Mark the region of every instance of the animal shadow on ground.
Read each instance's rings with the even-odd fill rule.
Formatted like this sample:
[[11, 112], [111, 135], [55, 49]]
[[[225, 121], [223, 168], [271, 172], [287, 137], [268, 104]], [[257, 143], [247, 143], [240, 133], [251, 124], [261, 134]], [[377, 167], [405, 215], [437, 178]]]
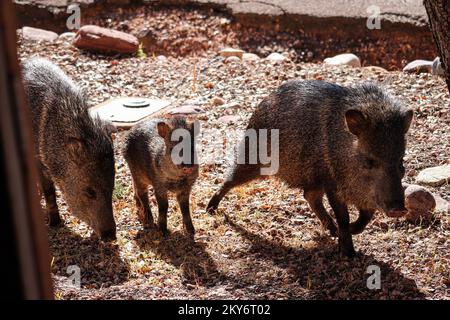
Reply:
[[119, 247], [116, 243], [103, 242], [97, 238], [93, 237], [87, 238], [82, 238], [64, 225], [58, 228], [49, 228], [49, 242], [50, 252], [52, 259], [52, 273], [59, 276], [70, 277], [74, 274], [73, 267], [68, 269], [69, 266], [76, 266], [80, 268], [81, 280], [81, 288], [102, 288], [120, 284], [127, 281], [129, 277], [129, 265], [120, 258]]
[[[395, 270], [387, 264], [361, 252], [357, 253], [353, 259], [341, 258], [337, 251], [337, 242], [326, 236], [315, 239], [317, 246], [304, 248], [293, 247], [287, 246], [279, 242], [273, 242], [261, 236], [248, 231], [225, 216], [225, 222], [252, 244], [248, 254], [258, 260], [267, 260], [272, 261], [274, 265], [287, 271], [290, 276], [290, 283], [300, 284], [287, 290], [284, 295], [289, 298], [326, 299], [425, 299], [424, 294], [420, 292], [414, 280], [407, 278], [401, 273]], [[369, 266], [379, 267], [381, 289], [368, 289], [368, 283], [377, 284], [370, 277], [375, 273], [367, 271]], [[253, 284], [251, 277], [242, 277], [239, 281], [239, 285], [249, 286]]]
[[184, 279], [182, 284], [190, 284], [207, 287], [211, 287], [223, 280], [224, 276], [219, 272], [214, 261], [205, 249], [206, 245], [200, 242], [195, 242], [182, 232], [178, 231], [171, 232], [164, 238], [160, 232], [154, 230], [141, 230], [136, 236], [136, 241], [141, 250], [145, 252], [152, 251], [161, 259], [181, 269]]

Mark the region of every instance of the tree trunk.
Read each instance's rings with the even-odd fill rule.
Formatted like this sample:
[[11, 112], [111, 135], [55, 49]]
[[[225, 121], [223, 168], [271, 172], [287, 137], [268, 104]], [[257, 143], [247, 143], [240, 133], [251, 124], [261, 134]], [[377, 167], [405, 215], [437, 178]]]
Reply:
[[435, 41], [444, 71], [444, 76], [450, 93], [450, 0], [424, 0], [424, 5], [428, 15], [430, 27]]

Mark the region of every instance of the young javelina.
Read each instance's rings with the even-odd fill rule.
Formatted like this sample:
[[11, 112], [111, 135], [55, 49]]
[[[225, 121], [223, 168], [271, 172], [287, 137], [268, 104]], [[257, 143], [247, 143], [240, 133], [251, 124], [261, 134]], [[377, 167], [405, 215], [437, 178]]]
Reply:
[[[339, 248], [342, 255], [350, 257], [355, 254], [351, 235], [362, 232], [371, 219], [376, 209], [381, 209], [389, 216], [400, 216], [406, 213], [404, 206], [404, 193], [401, 182], [404, 173], [403, 160], [405, 149], [405, 135], [409, 128], [413, 117], [413, 112], [405, 108], [375, 85], [365, 84], [354, 87], [346, 87], [319, 81], [288, 81], [262, 101], [253, 114], [248, 125], [248, 129], [279, 129], [279, 171], [275, 174], [292, 187], [303, 189], [305, 198], [324, 226], [333, 234], [339, 236]], [[207, 207], [208, 212], [214, 212], [224, 195], [232, 188], [260, 177], [261, 164], [258, 160], [256, 164], [235, 164], [220, 190], [214, 194]], [[322, 199], [325, 193], [336, 216], [338, 229], [324, 207]], [[359, 211], [359, 218], [353, 223], [349, 222], [348, 205], [354, 205]], [[245, 143], [245, 153], [249, 155], [249, 146]]]
[[135, 197], [139, 220], [143, 223], [144, 227], [152, 227], [154, 224], [148, 198], [148, 186], [152, 185], [159, 209], [158, 224], [160, 231], [167, 236], [168, 190], [175, 193], [182, 213], [184, 227], [188, 234], [193, 237], [195, 230], [190, 217], [189, 198], [191, 189], [198, 176], [198, 167], [195, 150], [195, 137], [198, 132], [198, 122], [192, 122], [180, 116], [168, 119], [154, 119], [136, 125], [130, 132], [126, 140], [123, 153], [132, 174]]
[[78, 87], [66, 76], [62, 70], [47, 60], [40, 58], [32, 58], [23, 64], [23, 78], [32, 117], [33, 133], [37, 157], [39, 160], [41, 185], [45, 199], [49, 225], [54, 226], [59, 225], [61, 221], [56, 201], [55, 184], [59, 187], [67, 203], [73, 214], [86, 221], [103, 240], [113, 240], [116, 236], [116, 226], [113, 215], [112, 200], [115, 173], [114, 164], [113, 144], [111, 134], [114, 130], [113, 126], [89, 115], [87, 101]]

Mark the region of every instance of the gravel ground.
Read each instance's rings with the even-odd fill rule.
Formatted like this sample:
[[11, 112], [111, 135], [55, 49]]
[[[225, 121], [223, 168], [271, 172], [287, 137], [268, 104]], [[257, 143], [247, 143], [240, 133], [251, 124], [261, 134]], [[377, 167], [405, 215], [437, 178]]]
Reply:
[[[337, 253], [337, 240], [329, 237], [298, 191], [289, 188], [276, 179], [257, 181], [232, 191], [222, 202], [217, 216], [209, 216], [204, 210], [208, 200], [221, 183], [228, 166], [225, 160], [203, 165], [191, 196], [192, 216], [197, 232], [193, 243], [182, 233], [181, 214], [171, 198], [168, 224], [171, 234], [166, 240], [160, 234], [144, 232], [137, 219], [132, 192], [130, 173], [120, 153], [126, 132], [122, 131], [115, 136], [116, 158], [116, 189], [114, 195], [114, 214], [119, 229], [117, 242], [105, 244], [95, 239], [87, 225], [70, 215], [63, 200], [58, 200], [66, 226], [48, 231], [56, 299], [175, 299], [180, 298], [217, 299], [450, 299], [450, 215], [437, 212], [431, 221], [415, 224], [377, 214], [374, 220], [363, 233], [353, 237], [358, 255], [353, 260], [341, 259]], [[233, 145], [235, 140], [222, 135], [235, 129], [243, 129], [256, 104], [272, 90], [288, 79], [321, 79], [346, 85], [368, 80], [380, 82], [390, 92], [415, 110], [415, 121], [408, 135], [409, 143], [405, 158], [406, 182], [413, 182], [420, 169], [449, 163], [450, 137], [449, 95], [443, 80], [427, 74], [410, 75], [399, 72], [383, 72], [366, 68], [330, 67], [320, 64], [293, 62], [272, 63], [264, 59], [252, 62], [226, 62], [216, 56], [216, 49], [227, 43], [226, 37], [203, 51], [202, 55], [177, 58], [169, 55], [166, 59], [108, 56], [80, 52], [63, 40], [50, 44], [26, 43], [19, 39], [19, 51], [21, 59], [36, 55], [47, 57], [59, 65], [88, 91], [93, 104], [118, 96], [136, 96], [166, 98], [172, 101], [174, 106], [195, 105], [204, 111], [199, 115], [203, 131], [216, 130], [221, 136], [201, 136], [201, 143], [215, 142]], [[374, 264], [381, 268], [381, 290], [369, 290], [366, 285], [367, 267]], [[79, 265], [82, 273], [81, 290], [68, 285], [68, 265]], [[446, 185], [430, 190], [450, 201], [450, 187]], [[210, 101], [219, 96], [226, 104], [216, 105]], [[194, 66], [199, 70], [194, 88], [193, 78]], [[150, 191], [154, 213], [156, 203]]]

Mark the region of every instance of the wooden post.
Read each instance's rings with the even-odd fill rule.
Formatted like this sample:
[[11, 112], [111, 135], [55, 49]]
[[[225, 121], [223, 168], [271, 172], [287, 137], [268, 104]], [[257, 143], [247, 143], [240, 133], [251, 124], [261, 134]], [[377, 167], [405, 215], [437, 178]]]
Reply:
[[2, 212], [0, 231], [2, 246], [6, 248], [6, 256], [2, 256], [2, 262], [9, 273], [1, 275], [8, 278], [6, 286], [2, 286], [0, 290], [3, 298], [36, 299], [53, 299], [50, 271], [50, 260], [47, 237], [44, 220], [39, 201], [37, 186], [37, 170], [32, 135], [31, 120], [26, 102], [17, 55], [16, 23], [12, 0], [0, 1], [0, 152], [1, 162], [0, 173], [2, 177], [1, 190], [6, 202], [1, 205], [6, 208], [6, 212]]

